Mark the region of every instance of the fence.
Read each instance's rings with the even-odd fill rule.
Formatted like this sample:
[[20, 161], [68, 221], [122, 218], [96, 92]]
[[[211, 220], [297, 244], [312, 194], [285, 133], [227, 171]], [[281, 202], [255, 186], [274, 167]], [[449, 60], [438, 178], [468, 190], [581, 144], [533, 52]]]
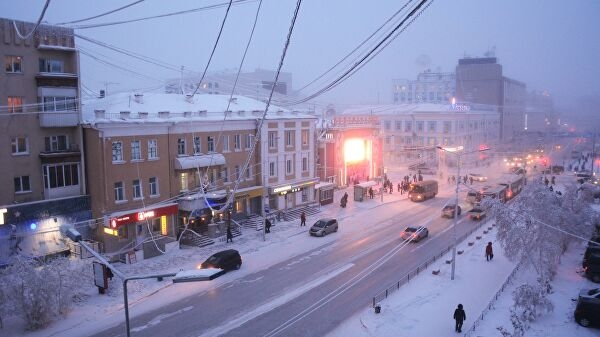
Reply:
[[[398, 281], [394, 284], [388, 287], [383, 291], [373, 297], [372, 302], [373, 307], [377, 307], [377, 304], [397, 290], [403, 285], [407, 283], [421, 272], [427, 269], [430, 265], [436, 261], [453, 248], [454, 244], [452, 244], [420, 265], [416, 268], [408, 273], [404, 276]], [[457, 242], [462, 241], [477, 230], [478, 230], [485, 224], [489, 221], [485, 221], [480, 221], [478, 225], [470, 230], [468, 232], [457, 238]]]

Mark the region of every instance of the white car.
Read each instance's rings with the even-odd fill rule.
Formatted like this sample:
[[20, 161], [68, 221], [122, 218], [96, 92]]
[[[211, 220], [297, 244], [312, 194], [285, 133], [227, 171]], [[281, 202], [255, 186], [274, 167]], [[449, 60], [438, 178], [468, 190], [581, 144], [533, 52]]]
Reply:
[[473, 173], [469, 174], [469, 177], [473, 179], [473, 181], [483, 182], [487, 181], [488, 178], [487, 177], [477, 173]]

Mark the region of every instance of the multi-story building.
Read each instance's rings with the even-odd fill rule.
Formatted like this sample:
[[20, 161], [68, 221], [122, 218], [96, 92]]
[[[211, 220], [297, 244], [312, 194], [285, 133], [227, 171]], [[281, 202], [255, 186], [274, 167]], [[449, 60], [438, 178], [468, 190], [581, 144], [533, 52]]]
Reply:
[[486, 57], [482, 58], [468, 58], [460, 59], [456, 68], [456, 100], [460, 102], [491, 105], [497, 107], [500, 114], [500, 139], [503, 141], [511, 141], [525, 130], [525, 108], [527, 95], [526, 90], [526, 85], [519, 81], [503, 76], [502, 65], [497, 63], [497, 57]]
[[[28, 256], [41, 256], [58, 253], [67, 250], [59, 230], [61, 226], [90, 219], [89, 200], [86, 195], [82, 156], [82, 135], [79, 126], [79, 62], [72, 29], [61, 27], [21, 22], [15, 22], [16, 30], [12, 20], [0, 18], [0, 56], [4, 64], [0, 77], [0, 128], [2, 132], [0, 153], [3, 163], [0, 167], [0, 230], [0, 240], [11, 237], [10, 245], [0, 244], [0, 257], [16, 253]], [[86, 226], [80, 229], [85, 232]]]
[[[93, 217], [103, 219], [98, 231], [108, 253], [129, 250], [155, 235], [177, 238], [181, 227], [193, 218], [206, 230], [228, 210], [233, 217], [261, 214], [267, 204], [270, 211], [281, 210], [314, 202], [313, 186], [317, 183], [314, 168], [314, 131], [316, 118], [310, 115], [286, 111], [271, 106], [266, 118], [262, 120], [265, 103], [241, 96], [215, 95], [144, 94], [107, 96], [86, 107], [83, 125], [87, 151], [86, 157], [89, 180], [89, 193], [91, 197]], [[224, 205], [231, 205], [226, 211]]]
[[449, 103], [455, 95], [455, 88], [456, 82], [454, 73], [433, 72], [427, 70], [418, 74], [416, 80], [398, 79], [393, 79], [392, 90], [393, 95], [392, 100], [394, 104], [433, 103]]
[[336, 118], [374, 120], [376, 129], [372, 136], [383, 139], [383, 166], [388, 167], [424, 162], [432, 166], [438, 165], [438, 151], [435, 146], [463, 147], [467, 151], [476, 150], [483, 146], [493, 146], [498, 142], [499, 132], [499, 114], [494, 107], [459, 104], [412, 104], [404, 105], [370, 106], [345, 110]]
[[[168, 93], [190, 94], [197, 90], [197, 93], [204, 94], [219, 94], [226, 95], [231, 93], [235, 83], [235, 89], [234, 94], [261, 100], [268, 97], [273, 86], [276, 73], [275, 71], [261, 69], [257, 69], [252, 72], [241, 72], [236, 83], [237, 71], [218, 71], [207, 73], [199, 86], [201, 75], [191, 76], [187, 76], [177, 79], [170, 79], [166, 81], [165, 92]], [[280, 72], [277, 83], [274, 89], [274, 94], [280, 97], [293, 95], [292, 84], [292, 74], [287, 72]]]

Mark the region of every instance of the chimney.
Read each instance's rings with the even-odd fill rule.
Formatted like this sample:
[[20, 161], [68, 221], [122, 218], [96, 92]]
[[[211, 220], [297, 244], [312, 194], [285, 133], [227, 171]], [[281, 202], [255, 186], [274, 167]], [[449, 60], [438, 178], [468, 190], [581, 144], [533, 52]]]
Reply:
[[130, 113], [132, 112], [128, 111], [120, 111], [120, 117], [123, 118], [128, 118], [130, 117]]
[[147, 112], [138, 112], [138, 113], [139, 118], [146, 119], [144, 118], [148, 118], [148, 114], [150, 113]]
[[235, 104], [237, 104], [237, 97], [233, 97], [229, 99], [230, 103]]
[[134, 96], [134, 101], [139, 104], [143, 104], [143, 94], [141, 93], [136, 93]]
[[192, 111], [184, 111], [184, 117], [191, 117], [192, 115]]
[[207, 115], [207, 110], [199, 110], [198, 113], [198, 115], [202, 117], [206, 117]]
[[158, 117], [163, 118], [168, 118], [169, 116], [169, 111], [159, 111], [158, 113]]
[[194, 103], [193, 101], [193, 97], [195, 97], [191, 94], [186, 94], [186, 99], [185, 97], [186, 102], [190, 103]]
[[105, 90], [100, 90], [100, 97], [98, 98], [104, 98], [105, 96]]

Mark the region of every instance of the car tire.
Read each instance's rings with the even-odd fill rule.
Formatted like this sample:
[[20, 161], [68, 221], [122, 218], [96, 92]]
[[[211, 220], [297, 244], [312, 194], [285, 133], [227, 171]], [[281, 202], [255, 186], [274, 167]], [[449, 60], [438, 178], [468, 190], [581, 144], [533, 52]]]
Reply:
[[334, 230], [334, 232], [337, 232], [338, 231], [338, 227], [337, 226]]
[[596, 275], [598, 274], [594, 275], [591, 278], [592, 282], [599, 283], [600, 283], [600, 275]]
[[583, 317], [579, 319], [578, 322], [581, 326], [585, 327], [589, 327], [590, 325], [590, 320], [588, 318], [584, 317]]
[[237, 263], [234, 268], [236, 269], [234, 270], [239, 270], [241, 267], [241, 263]]

